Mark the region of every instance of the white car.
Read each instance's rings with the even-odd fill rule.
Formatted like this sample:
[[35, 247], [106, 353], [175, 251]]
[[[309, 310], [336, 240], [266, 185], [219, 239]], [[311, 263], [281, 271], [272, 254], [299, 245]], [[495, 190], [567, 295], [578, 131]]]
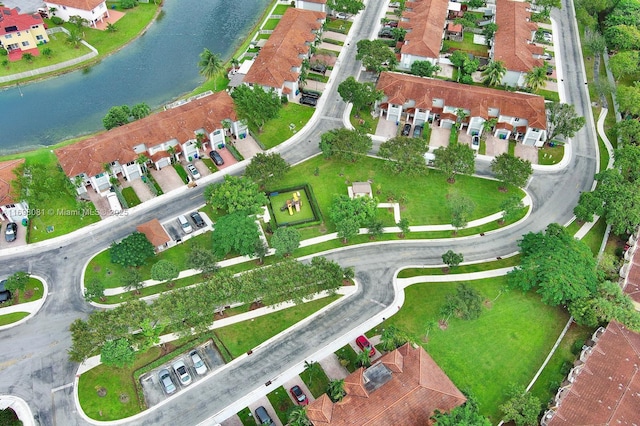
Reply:
[[189, 354], [194, 365], [195, 370], [198, 375], [202, 375], [206, 374], [207, 370], [207, 366], [206, 365], [196, 350], [192, 350]]
[[179, 360], [174, 362], [172, 366], [181, 384], [185, 386], [189, 385], [192, 381], [192, 379], [183, 360]]
[[186, 234], [192, 233], [193, 229], [191, 225], [184, 215], [181, 215], [177, 218], [181, 228]]
[[349, 15], [345, 13], [341, 12], [340, 12], [335, 15], [337, 19], [341, 19], [346, 20], [349, 18]]
[[195, 166], [193, 164], [189, 163], [188, 165], [187, 163], [187, 169], [192, 176], [194, 180], [196, 180], [200, 178], [201, 176], [199, 172]]

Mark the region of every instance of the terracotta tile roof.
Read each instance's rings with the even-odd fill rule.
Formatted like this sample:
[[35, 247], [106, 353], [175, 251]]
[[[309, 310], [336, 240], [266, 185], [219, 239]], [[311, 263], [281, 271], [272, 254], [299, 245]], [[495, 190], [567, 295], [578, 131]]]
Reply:
[[311, 3], [326, 4], [326, 1], [328, 0], [303, 0], [304, 2]]
[[636, 303], [640, 303], [640, 247], [636, 246], [635, 251], [631, 259], [624, 289], [624, 292], [630, 296]]
[[105, 2], [105, 0], [56, 0], [53, 2], [49, 1], [45, 2], [49, 5], [64, 6], [89, 11], [93, 9], [101, 4]]
[[171, 240], [171, 239], [157, 218], [136, 227], [137, 231], [144, 234], [154, 247], [162, 246]]
[[400, 21], [399, 26], [408, 30], [405, 38], [405, 42], [401, 49], [401, 54], [410, 54], [416, 56], [431, 58], [439, 58], [448, 7], [448, 0], [421, 0], [423, 1], [405, 2], [406, 8], [402, 16], [406, 21]]
[[452, 22], [451, 22], [447, 24], [447, 30], [448, 32], [461, 33], [463, 32], [463, 25], [461, 24], [456, 24]]
[[552, 419], [547, 422], [547, 426], [580, 425], [630, 425], [637, 424], [640, 414], [640, 334], [633, 332], [616, 322], [611, 322], [600, 337], [585, 361], [582, 372], [577, 375], [573, 384], [562, 399]]
[[442, 108], [432, 107], [433, 99], [443, 99], [446, 106], [469, 109], [472, 117], [489, 118], [489, 108], [497, 108], [501, 114], [528, 120], [529, 127], [541, 129], [546, 129], [546, 116], [544, 100], [541, 96], [522, 93], [517, 93], [470, 85], [465, 85], [436, 79], [424, 78], [398, 73], [382, 72], [376, 87], [384, 92], [387, 98], [386, 102], [398, 105], [402, 105], [409, 100], [415, 100], [415, 107], [440, 112]]
[[14, 204], [16, 201], [12, 195], [11, 181], [16, 178], [14, 170], [24, 163], [25, 159], [16, 159], [14, 160], [0, 162], [0, 205]]
[[544, 54], [544, 48], [528, 43], [532, 38], [532, 32], [538, 28], [537, 24], [529, 21], [531, 13], [527, 9], [530, 3], [508, 0], [497, 0], [496, 7], [496, 22], [498, 29], [494, 38], [494, 49], [493, 60], [503, 62], [507, 70], [527, 72], [533, 68], [544, 64], [543, 60], [534, 58], [533, 54]]
[[85, 172], [89, 176], [93, 176], [103, 171], [103, 165], [117, 160], [122, 164], [134, 161], [138, 156], [132, 148], [143, 143], [148, 148], [176, 138], [181, 144], [195, 137], [195, 130], [203, 128], [210, 132], [221, 127], [222, 120], [228, 119], [237, 120], [232, 99], [225, 90], [217, 93], [198, 99], [168, 110], [153, 114], [147, 117], [89, 138], [77, 143], [60, 148], [54, 151], [62, 168], [68, 177], [73, 177]]
[[[29, 30], [34, 25], [44, 25], [42, 17], [38, 14], [20, 14], [17, 8], [12, 9], [4, 7], [0, 7], [0, 36], [18, 31]], [[16, 26], [16, 30], [7, 31], [7, 29]]]
[[[414, 348], [408, 344], [400, 348], [384, 355], [379, 362], [365, 370], [360, 369], [345, 378], [345, 388], [347, 395], [340, 402], [333, 404], [325, 394], [307, 407], [307, 416], [315, 426], [340, 425], [357, 425], [361, 426], [386, 425], [392, 426], [431, 425], [430, 417], [436, 409], [447, 411], [464, 403], [466, 399], [422, 347]], [[364, 382], [363, 377], [372, 369], [384, 370], [390, 377], [377, 388], [368, 392], [365, 387], [372, 388], [372, 380]]]
[[302, 65], [303, 56], [309, 53], [310, 45], [316, 38], [314, 31], [319, 30], [322, 26], [321, 20], [325, 18], [325, 13], [293, 8], [288, 8], [265, 45], [260, 51], [254, 63], [244, 78], [243, 82], [279, 89], [288, 81], [292, 82], [297, 81], [300, 73], [291, 70]]

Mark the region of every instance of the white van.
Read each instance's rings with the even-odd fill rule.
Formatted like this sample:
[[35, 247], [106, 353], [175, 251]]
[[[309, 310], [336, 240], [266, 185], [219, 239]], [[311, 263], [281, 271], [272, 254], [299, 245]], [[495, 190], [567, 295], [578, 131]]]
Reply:
[[178, 221], [183, 231], [188, 234], [192, 232], [193, 232], [193, 228], [184, 215], [180, 215], [179, 217], [178, 215]]
[[109, 203], [110, 209], [112, 214], [118, 214], [122, 212], [122, 207], [120, 203], [116, 194], [112, 192], [108, 192], [107, 199]]

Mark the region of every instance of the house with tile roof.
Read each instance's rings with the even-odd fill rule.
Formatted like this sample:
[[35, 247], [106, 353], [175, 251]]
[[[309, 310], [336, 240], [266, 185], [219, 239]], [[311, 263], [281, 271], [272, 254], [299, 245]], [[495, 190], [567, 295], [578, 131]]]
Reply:
[[469, 135], [481, 135], [484, 129], [484, 124], [487, 120], [496, 119], [497, 123], [492, 134], [499, 139], [514, 139], [528, 145], [540, 147], [545, 143], [547, 125], [544, 99], [540, 96], [526, 93], [517, 93], [477, 86], [462, 85], [458, 83], [391, 72], [382, 72], [376, 87], [384, 93], [384, 97], [377, 105], [380, 110], [380, 116], [390, 121], [410, 123], [415, 126], [430, 123], [449, 129], [456, 123], [460, 111], [464, 112], [461, 131], [465, 130]]
[[251, 86], [256, 85], [261, 86], [267, 90], [272, 89], [280, 96], [284, 95], [293, 100], [299, 91], [299, 78], [303, 62], [310, 57], [311, 46], [321, 39], [322, 28], [326, 14], [321, 12], [292, 8], [288, 8], [245, 76], [243, 82]]
[[415, 1], [407, 1], [400, 21], [398, 26], [407, 30], [401, 50], [399, 66], [405, 69], [410, 69], [414, 61], [428, 61], [435, 65], [439, 59], [449, 6], [448, 0], [419, 0]]
[[543, 58], [544, 48], [534, 44], [535, 33], [538, 28], [537, 24], [530, 20], [531, 15], [530, 4], [526, 2], [507, 0], [496, 0], [496, 7], [495, 22], [498, 26], [489, 54], [494, 61], [502, 61], [507, 71], [502, 80], [502, 84], [513, 86], [524, 87], [524, 76], [535, 67], [544, 66]]
[[625, 262], [620, 271], [620, 275], [623, 279], [623, 290], [632, 300], [637, 310], [640, 311], [640, 249], [638, 249], [638, 239], [640, 236], [640, 231], [637, 231], [635, 235], [631, 235], [627, 243], [629, 246], [624, 255]]
[[57, 0], [53, 1], [44, 1], [48, 10], [54, 9], [56, 10], [52, 14], [66, 21], [73, 16], [79, 16], [82, 18], [86, 19], [90, 26], [95, 27], [98, 22], [102, 22], [110, 16], [105, 0]]
[[42, 18], [38, 13], [24, 14], [20, 14], [17, 8], [0, 7], [0, 46], [9, 52], [9, 58], [17, 60], [21, 59], [23, 53], [30, 53], [35, 56], [39, 54], [37, 46], [49, 42], [49, 38]]
[[320, 12], [324, 13], [328, 13], [328, 9], [326, 4], [326, 0], [295, 0], [295, 9], [301, 9]]
[[[105, 194], [110, 190], [110, 178], [121, 176], [127, 180], [133, 180], [141, 177], [147, 162], [157, 169], [171, 165], [172, 158], [179, 159], [181, 155], [187, 160], [201, 156], [201, 150], [208, 144], [214, 145], [220, 140], [224, 141], [225, 123], [229, 123], [231, 132], [237, 136], [246, 131], [246, 127], [237, 120], [233, 100], [225, 90], [185, 102], [163, 111], [99, 134], [77, 143], [59, 148], [54, 151], [64, 172], [77, 185], [79, 194], [85, 193], [88, 185], [98, 193]], [[198, 134], [206, 134], [208, 139], [202, 148], [198, 148]]]
[[156, 252], [159, 252], [164, 250], [168, 247], [168, 243], [172, 240], [158, 219], [153, 219], [150, 221], [137, 226], [136, 229], [139, 232], [145, 235], [149, 241], [150, 241]]
[[337, 426], [356, 425], [362, 426], [433, 425], [431, 417], [436, 410], [446, 412], [466, 402], [466, 397], [462, 394], [422, 347], [414, 348], [408, 343], [403, 346], [382, 356], [379, 361], [366, 369], [360, 368], [344, 379], [344, 389], [347, 395], [340, 401], [334, 404], [325, 393], [306, 407], [307, 416], [314, 426]]
[[11, 182], [16, 178], [15, 172], [24, 164], [25, 159], [17, 159], [0, 162], [0, 205], [1, 219], [13, 222], [19, 222], [28, 217], [28, 205], [25, 201], [21, 201], [16, 198], [11, 186]]
[[599, 328], [583, 348], [579, 358], [558, 391], [550, 408], [544, 413], [540, 425], [545, 426], [608, 425], [636, 425], [640, 416], [640, 334], [630, 330], [613, 320], [604, 328]]

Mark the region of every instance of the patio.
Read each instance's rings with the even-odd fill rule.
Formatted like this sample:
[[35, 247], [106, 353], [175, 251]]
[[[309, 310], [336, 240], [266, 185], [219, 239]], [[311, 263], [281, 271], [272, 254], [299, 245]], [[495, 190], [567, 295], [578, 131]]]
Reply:
[[109, 11], [109, 17], [104, 19], [101, 23], [101, 21], [96, 22], [96, 26], [95, 29], [102, 30], [106, 30], [109, 23], [114, 24], [119, 20], [125, 15], [125, 14], [126, 13], [111, 9]]

